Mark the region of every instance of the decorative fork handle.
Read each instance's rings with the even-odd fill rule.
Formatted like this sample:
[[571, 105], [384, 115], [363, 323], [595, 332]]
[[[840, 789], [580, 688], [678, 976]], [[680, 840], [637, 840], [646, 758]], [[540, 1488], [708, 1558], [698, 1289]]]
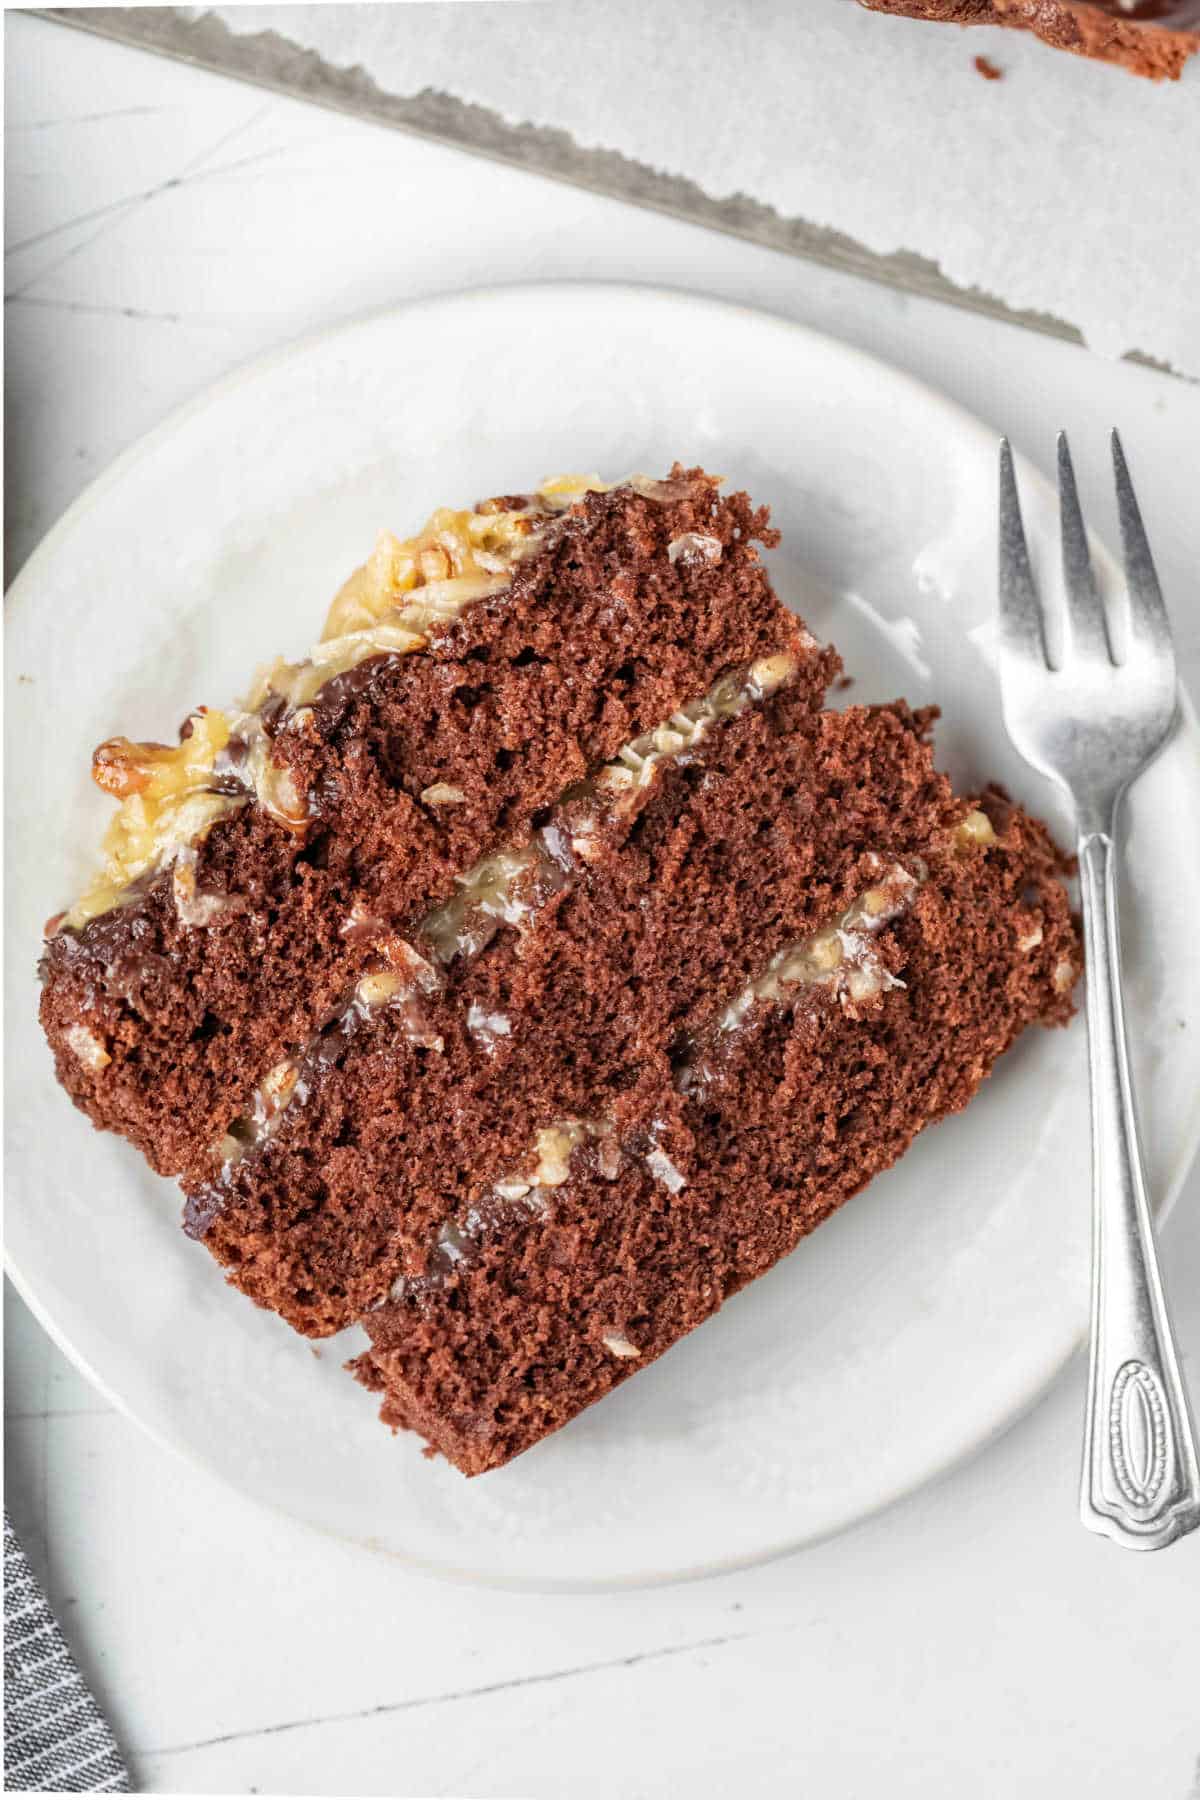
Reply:
[[1114, 827], [1081, 831], [1078, 847], [1088, 965], [1087, 1014], [1092, 1110], [1093, 1266], [1090, 1359], [1081, 1500], [1083, 1524], [1129, 1548], [1156, 1550], [1200, 1525], [1200, 1480], [1195, 1439], [1160, 1279], [1140, 1150], [1125, 1031], [1116, 896]]

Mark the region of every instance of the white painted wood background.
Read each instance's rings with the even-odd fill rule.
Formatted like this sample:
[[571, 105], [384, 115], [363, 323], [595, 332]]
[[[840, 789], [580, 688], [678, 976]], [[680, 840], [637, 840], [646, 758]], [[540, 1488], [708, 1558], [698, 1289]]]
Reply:
[[[1088, 1797], [1200, 1800], [1200, 1535], [1157, 1558], [1124, 1555], [1074, 1523], [1083, 1369], [1078, 1363], [1027, 1420], [952, 1476], [844, 1537], [765, 1568], [686, 1587], [592, 1598], [514, 1596], [434, 1584], [261, 1512], [151, 1445], [72, 1371], [10, 1292], [6, 1312], [7, 1504], [67, 1632], [129, 1756], [137, 1786], [159, 1792], [532, 1796], [635, 1800], [803, 1793], [812, 1800]], [[943, 387], [1048, 467], [1057, 425], [1068, 424], [1088, 496], [1105, 526], [1106, 427], [1123, 425], [1194, 691], [1200, 686], [1200, 387], [890, 292], [605, 200], [112, 46], [33, 18], [7, 15], [6, 542], [9, 578], [66, 505], [129, 442], [226, 370], [303, 332], [409, 296], [533, 276], [596, 276], [677, 284], [769, 307], [862, 345]], [[1200, 1393], [1200, 1182], [1194, 1174], [1163, 1239], [1192, 1391]]]

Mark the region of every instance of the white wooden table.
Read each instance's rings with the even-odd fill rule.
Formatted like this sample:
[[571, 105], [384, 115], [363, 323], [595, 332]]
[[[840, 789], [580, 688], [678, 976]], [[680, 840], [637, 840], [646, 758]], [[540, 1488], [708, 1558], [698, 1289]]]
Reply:
[[[544, 1599], [434, 1584], [261, 1512], [151, 1445], [77, 1376], [10, 1293], [6, 1315], [7, 1499], [16, 1525], [145, 1790], [209, 1793], [708, 1797], [802, 1792], [816, 1800], [987, 1797], [1200, 1800], [1200, 1535], [1159, 1557], [1135, 1558], [1086, 1536], [1074, 1520], [1083, 1371], [1078, 1363], [1027, 1420], [951, 1477], [841, 1538], [770, 1566], [698, 1585], [604, 1597]], [[303, 332], [411, 296], [534, 276], [636, 279], [696, 288], [774, 309], [855, 342], [944, 388], [1048, 466], [1057, 425], [1068, 424], [1088, 495], [1104, 525], [1106, 427], [1118, 420], [1130, 450], [1194, 692], [1200, 685], [1200, 387], [866, 284], [622, 205], [8, 14], [7, 546], [9, 578], [66, 505], [125, 445], [229, 368]], [[1200, 1181], [1195, 1174], [1164, 1234], [1164, 1252], [1193, 1392], [1200, 1394]]]

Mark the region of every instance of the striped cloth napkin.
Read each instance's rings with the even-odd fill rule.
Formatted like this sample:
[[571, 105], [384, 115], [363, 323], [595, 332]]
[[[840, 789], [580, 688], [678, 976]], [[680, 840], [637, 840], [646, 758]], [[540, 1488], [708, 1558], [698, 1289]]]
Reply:
[[4, 1524], [5, 1720], [5, 1792], [129, 1792], [129, 1778], [108, 1726], [84, 1682], [6, 1515]]

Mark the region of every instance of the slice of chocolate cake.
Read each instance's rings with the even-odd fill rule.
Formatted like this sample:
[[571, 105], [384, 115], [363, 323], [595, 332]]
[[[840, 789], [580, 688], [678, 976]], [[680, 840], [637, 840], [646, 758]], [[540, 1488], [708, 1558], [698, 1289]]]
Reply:
[[565, 483], [435, 520], [407, 545], [388, 539], [336, 599], [322, 644], [307, 661], [268, 669], [236, 715], [198, 711], [175, 749], [112, 740], [96, 754], [96, 779], [122, 799], [103, 876], [50, 933], [42, 1013], [65, 1087], [98, 1125], [121, 1131], [185, 1187], [185, 1222], [246, 1294], [310, 1336], [364, 1324], [370, 1345], [354, 1365], [391, 1424], [414, 1427], [470, 1475], [499, 1465], [563, 1423], [705, 1318], [900, 1154], [924, 1125], [963, 1105], [1026, 1023], [1064, 1021], [1081, 959], [1057, 856], [1043, 830], [994, 793], [961, 800], [933, 766], [928, 715], [895, 706], [826, 711], [820, 701], [839, 665], [775, 599], [753, 541], [772, 542], [764, 513], [678, 466], [665, 482]]
[[1178, 79], [1188, 58], [1200, 50], [1200, 0], [859, 0], [868, 9], [922, 19], [971, 24], [1002, 25], [1030, 31], [1049, 44], [1082, 55], [1114, 63], [1154, 80]]

